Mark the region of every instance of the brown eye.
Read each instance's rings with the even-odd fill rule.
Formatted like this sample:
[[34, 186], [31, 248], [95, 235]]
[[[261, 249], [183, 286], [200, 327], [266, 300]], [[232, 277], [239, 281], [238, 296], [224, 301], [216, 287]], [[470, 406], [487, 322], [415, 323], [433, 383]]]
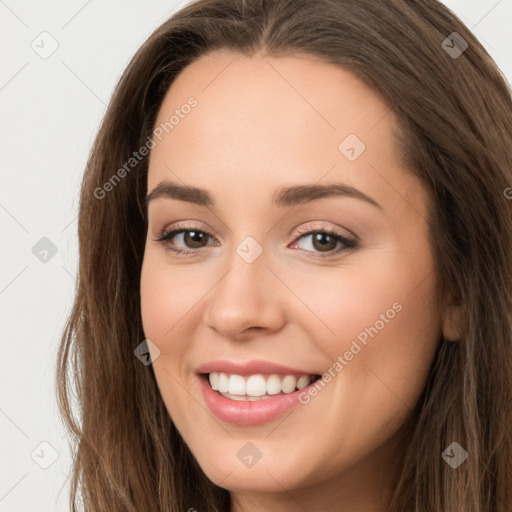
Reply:
[[191, 254], [200, 249], [206, 247], [210, 238], [212, 238], [209, 234], [201, 230], [193, 228], [182, 228], [169, 231], [162, 231], [155, 240], [161, 243], [165, 249], [178, 254]]
[[312, 235], [312, 244], [315, 249], [319, 251], [331, 251], [335, 249], [337, 245], [338, 241], [335, 237], [329, 234], [323, 233], [316, 233]]
[[318, 230], [311, 230], [306, 232], [302, 231], [299, 236], [293, 244], [293, 245], [313, 255], [318, 254], [327, 256], [334, 255], [342, 251], [351, 250], [355, 250], [357, 247], [357, 241], [350, 239], [335, 231], [316, 229]]
[[208, 235], [200, 231], [183, 231], [184, 235], [183, 237], [183, 241], [188, 248], [199, 248], [203, 247], [207, 244], [208, 240]]

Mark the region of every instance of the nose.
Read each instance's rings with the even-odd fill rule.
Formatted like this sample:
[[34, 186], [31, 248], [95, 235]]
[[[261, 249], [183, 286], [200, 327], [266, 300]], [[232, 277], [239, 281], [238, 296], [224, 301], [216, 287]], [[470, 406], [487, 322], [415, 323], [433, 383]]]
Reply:
[[236, 254], [229, 261], [230, 267], [217, 284], [208, 295], [208, 301], [205, 313], [205, 321], [207, 326], [227, 338], [236, 339], [247, 337], [252, 333], [260, 336], [278, 331], [284, 325], [285, 317], [282, 284], [276, 276], [267, 266], [267, 260], [264, 253], [254, 261], [249, 264]]

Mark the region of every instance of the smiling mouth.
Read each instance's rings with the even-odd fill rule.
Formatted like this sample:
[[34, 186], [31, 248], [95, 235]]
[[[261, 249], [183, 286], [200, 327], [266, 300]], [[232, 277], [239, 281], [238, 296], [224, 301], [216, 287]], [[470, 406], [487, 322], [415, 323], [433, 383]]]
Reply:
[[228, 399], [238, 401], [252, 401], [267, 400], [279, 396], [290, 394], [303, 389], [320, 379], [321, 375], [303, 375], [299, 376], [282, 374], [263, 374], [259, 373], [245, 376], [220, 372], [210, 372], [202, 375], [209, 385], [212, 390], [217, 392], [221, 396]]

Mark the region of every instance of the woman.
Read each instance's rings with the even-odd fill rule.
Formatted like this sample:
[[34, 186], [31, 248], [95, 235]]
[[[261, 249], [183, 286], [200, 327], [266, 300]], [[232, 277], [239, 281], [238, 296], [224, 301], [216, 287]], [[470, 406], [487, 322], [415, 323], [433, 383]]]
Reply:
[[[88, 162], [82, 187], [79, 222], [80, 260], [77, 295], [59, 353], [58, 384], [62, 413], [77, 442], [72, 485], [73, 511], [80, 496], [87, 511], [260, 511], [317, 510], [449, 512], [460, 510], [506, 512], [512, 505], [512, 439], [510, 431], [512, 395], [512, 222], [510, 196], [512, 181], [512, 101], [509, 87], [489, 55], [461, 21], [437, 1], [371, 0], [198, 0], [181, 10], [156, 30], [131, 61], [115, 91]], [[72, 415], [71, 396], [73, 383], [78, 394], [79, 419]]]

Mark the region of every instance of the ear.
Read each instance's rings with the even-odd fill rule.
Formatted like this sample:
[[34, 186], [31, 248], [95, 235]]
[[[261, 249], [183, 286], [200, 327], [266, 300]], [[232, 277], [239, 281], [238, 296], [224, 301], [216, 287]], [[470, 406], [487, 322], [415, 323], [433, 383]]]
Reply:
[[450, 294], [445, 302], [445, 305], [443, 309], [442, 326], [442, 330], [443, 338], [448, 341], [458, 341], [462, 338], [463, 326], [463, 321], [462, 306], [452, 297], [454, 296]]

